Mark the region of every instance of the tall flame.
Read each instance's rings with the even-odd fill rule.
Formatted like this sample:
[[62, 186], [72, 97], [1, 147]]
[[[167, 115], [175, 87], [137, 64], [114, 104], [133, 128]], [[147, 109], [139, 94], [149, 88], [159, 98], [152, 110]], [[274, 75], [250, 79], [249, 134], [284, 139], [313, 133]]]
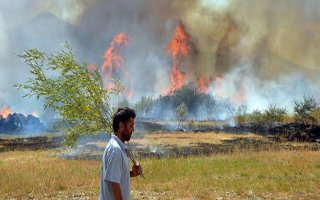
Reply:
[[120, 70], [123, 64], [123, 59], [121, 55], [120, 54], [121, 50], [129, 43], [129, 37], [125, 34], [127, 33], [122, 32], [114, 36], [109, 48], [105, 51], [104, 56], [105, 60], [102, 66], [101, 67], [101, 71], [104, 72], [108, 67], [109, 71], [106, 75], [106, 78], [110, 79], [112, 74], [113, 68], [115, 67]]
[[[124, 78], [128, 84], [129, 77], [129, 73], [122, 67], [123, 65], [124, 60], [120, 53], [129, 43], [130, 39], [127, 35], [127, 34], [123, 32], [118, 34], [114, 36], [109, 48], [104, 52], [104, 62], [101, 67], [101, 72], [104, 73], [108, 68], [108, 71], [105, 75], [104, 79], [105, 83], [105, 87], [110, 90], [113, 86], [113, 83], [111, 79], [114, 68], [115, 68], [119, 71], [121, 71], [124, 76]], [[125, 93], [129, 99], [132, 95], [132, 91], [126, 87], [126, 83], [125, 85]]]
[[9, 107], [5, 105], [0, 111], [0, 116], [1, 114], [4, 118], [8, 118], [6, 117], [12, 112], [9, 111]]
[[175, 30], [175, 32], [172, 39], [168, 44], [166, 48], [166, 52], [172, 56], [173, 64], [173, 65], [170, 77], [171, 79], [171, 84], [169, 88], [167, 89], [165, 93], [173, 92], [177, 89], [178, 89], [184, 85], [185, 81], [185, 73], [181, 72], [180, 70], [180, 66], [181, 62], [187, 55], [189, 50], [188, 37], [188, 36], [181, 21], [179, 22]]

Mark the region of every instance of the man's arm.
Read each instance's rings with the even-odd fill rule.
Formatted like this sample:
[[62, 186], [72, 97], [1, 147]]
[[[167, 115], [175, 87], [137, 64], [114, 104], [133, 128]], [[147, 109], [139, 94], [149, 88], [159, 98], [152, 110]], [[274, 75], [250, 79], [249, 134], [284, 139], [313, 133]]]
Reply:
[[121, 191], [120, 185], [119, 183], [111, 182], [110, 181], [112, 189], [114, 198], [114, 200], [121, 200], [123, 199]]

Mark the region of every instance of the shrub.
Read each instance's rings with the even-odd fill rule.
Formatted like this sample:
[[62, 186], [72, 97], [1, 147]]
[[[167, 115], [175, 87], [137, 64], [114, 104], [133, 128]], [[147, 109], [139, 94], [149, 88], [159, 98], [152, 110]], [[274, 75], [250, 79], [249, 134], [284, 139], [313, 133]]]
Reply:
[[243, 105], [239, 106], [236, 112], [235, 119], [238, 125], [242, 125], [246, 122], [248, 117], [247, 114], [247, 105]]
[[263, 112], [259, 111], [261, 110], [255, 109], [249, 116], [249, 121], [256, 127], [262, 126], [264, 123], [264, 116]]
[[283, 123], [284, 116], [285, 116], [287, 112], [286, 109], [280, 108], [275, 107], [274, 105], [270, 105], [268, 109], [264, 112], [264, 119], [269, 128], [271, 128], [273, 127], [275, 123], [280, 122], [278, 123]]
[[181, 122], [186, 120], [188, 116], [188, 111], [187, 107], [185, 103], [181, 103], [176, 109], [176, 115], [177, 119]]
[[140, 100], [133, 106], [134, 109], [138, 115], [138, 116], [142, 117], [146, 117], [147, 115], [151, 113], [153, 106], [153, 101], [151, 97], [148, 97], [142, 96]]
[[318, 107], [317, 104], [316, 100], [312, 97], [306, 97], [305, 95], [301, 101], [297, 100], [294, 101], [295, 105], [294, 110], [296, 114], [295, 117], [297, 122], [307, 125], [311, 122], [312, 123], [316, 123], [317, 119], [312, 115], [313, 111], [314, 113]]

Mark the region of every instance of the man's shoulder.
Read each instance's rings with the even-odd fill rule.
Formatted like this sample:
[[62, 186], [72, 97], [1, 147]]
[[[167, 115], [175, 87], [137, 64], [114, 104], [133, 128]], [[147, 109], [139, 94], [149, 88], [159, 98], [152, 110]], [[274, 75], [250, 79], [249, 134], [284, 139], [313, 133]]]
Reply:
[[116, 140], [112, 138], [109, 140], [109, 142], [106, 148], [115, 152], [116, 153], [121, 153], [122, 151], [122, 150], [120, 146]]

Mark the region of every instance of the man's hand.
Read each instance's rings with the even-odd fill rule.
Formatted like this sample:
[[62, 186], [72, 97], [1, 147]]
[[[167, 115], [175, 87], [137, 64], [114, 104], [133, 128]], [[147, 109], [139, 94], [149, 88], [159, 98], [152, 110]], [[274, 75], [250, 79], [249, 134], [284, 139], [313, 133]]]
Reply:
[[132, 171], [130, 173], [130, 177], [135, 177], [140, 175], [141, 173], [142, 175], [142, 166], [141, 168], [140, 164], [136, 164], [138, 165], [133, 165], [132, 167]]

